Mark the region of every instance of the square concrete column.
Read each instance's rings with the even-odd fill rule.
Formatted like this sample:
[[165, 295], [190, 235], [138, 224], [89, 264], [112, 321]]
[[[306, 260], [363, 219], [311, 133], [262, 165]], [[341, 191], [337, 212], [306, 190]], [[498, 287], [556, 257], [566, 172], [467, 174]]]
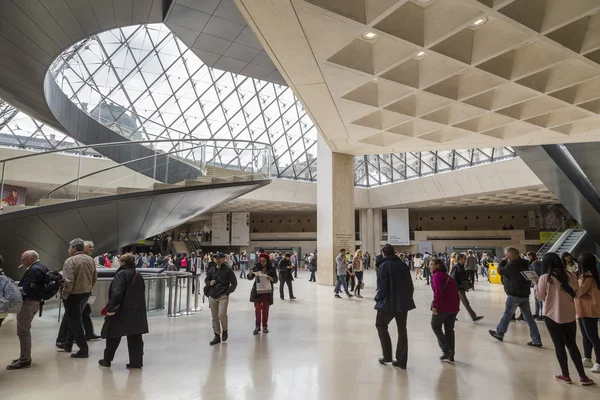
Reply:
[[333, 286], [337, 280], [336, 273], [335, 259], [341, 247], [349, 251], [354, 251], [355, 246], [354, 169], [354, 156], [345, 154], [333, 153], [319, 134], [318, 142], [317, 213], [317, 240], [318, 262], [317, 283]]
[[381, 243], [382, 237], [382, 214], [381, 209], [373, 209], [373, 233], [372, 242], [374, 250], [371, 254], [375, 255], [379, 254], [381, 246], [380, 241]]
[[374, 243], [375, 232], [374, 230], [373, 209], [367, 209], [366, 212], [366, 227], [364, 231], [366, 235], [362, 239], [365, 246], [365, 251], [370, 253], [372, 257], [378, 249], [375, 248]]

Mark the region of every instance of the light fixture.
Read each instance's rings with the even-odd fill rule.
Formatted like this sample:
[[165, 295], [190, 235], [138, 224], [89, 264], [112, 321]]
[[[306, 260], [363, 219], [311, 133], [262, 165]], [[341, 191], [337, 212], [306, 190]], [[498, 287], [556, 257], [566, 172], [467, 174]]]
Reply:
[[417, 57], [421, 57], [425, 56], [426, 52], [425, 54], [425, 51], [419, 51], [421, 52], [417, 53]]
[[376, 33], [371, 31], [366, 31], [368, 32], [363, 33], [362, 37], [367, 40], [373, 40], [378, 38], [380, 36]]
[[478, 27], [486, 23], [487, 22], [487, 18], [486, 17], [482, 17], [478, 19], [471, 24], [472, 27]]

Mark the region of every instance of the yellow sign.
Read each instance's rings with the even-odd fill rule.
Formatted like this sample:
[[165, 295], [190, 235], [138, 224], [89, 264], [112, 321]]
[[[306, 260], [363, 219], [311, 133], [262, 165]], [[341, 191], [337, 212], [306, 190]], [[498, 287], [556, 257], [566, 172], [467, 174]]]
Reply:
[[144, 239], [140, 240], [134, 243], [137, 245], [146, 245], [146, 241], [147, 240]]
[[495, 284], [501, 284], [501, 277], [499, 273], [498, 272], [498, 264], [496, 263], [488, 263], [489, 269], [490, 283]]
[[551, 238], [554, 233], [555, 232], [549, 232], [541, 231], [540, 234], [540, 242], [541, 244], [545, 244]]

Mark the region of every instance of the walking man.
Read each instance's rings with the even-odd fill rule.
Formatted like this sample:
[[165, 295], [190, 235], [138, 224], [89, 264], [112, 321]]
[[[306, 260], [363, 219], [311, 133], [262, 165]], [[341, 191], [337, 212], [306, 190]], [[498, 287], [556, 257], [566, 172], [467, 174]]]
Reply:
[[468, 258], [462, 253], [457, 256], [457, 262], [453, 268], [450, 275], [454, 279], [459, 291], [460, 300], [474, 322], [481, 320], [484, 316], [478, 316], [471, 307], [468, 299], [466, 294], [472, 287], [465, 268], [466, 258]]
[[228, 317], [227, 312], [229, 300], [229, 295], [234, 292], [237, 286], [237, 278], [231, 267], [226, 262], [226, 255], [220, 252], [213, 255], [214, 264], [208, 271], [205, 280], [206, 285], [210, 286], [209, 291], [209, 306], [211, 311], [213, 332], [215, 336], [209, 345], [214, 345], [228, 340]]
[[340, 290], [342, 285], [345, 292], [349, 299], [354, 296], [349, 293], [347, 285], [346, 277], [346, 273], [350, 272], [347, 267], [346, 256], [346, 250], [342, 248], [340, 252], [336, 258], [336, 271], [338, 279], [335, 288], [335, 298], [342, 298], [339, 294]]
[[498, 267], [498, 273], [502, 276], [502, 281], [507, 298], [504, 313], [495, 331], [490, 330], [489, 334], [498, 340], [502, 342], [517, 308], [520, 308], [521, 313], [529, 328], [531, 341], [526, 344], [533, 347], [542, 347], [542, 343], [539, 331], [530, 309], [530, 282], [520, 272], [529, 270], [529, 265], [528, 261], [520, 257], [520, 251], [512, 246], [505, 249], [505, 257], [500, 263]]
[[280, 260], [278, 264], [279, 276], [279, 280], [280, 298], [285, 301], [284, 292], [284, 284], [287, 284], [290, 300], [295, 300], [296, 298], [293, 294], [293, 288], [292, 284], [293, 278], [293, 267], [290, 253], [286, 253], [284, 257]]
[[70, 257], [64, 262], [62, 273], [65, 283], [62, 293], [62, 297], [65, 310], [65, 316], [68, 320], [70, 330], [67, 341], [63, 344], [62, 349], [70, 353], [72, 349], [73, 340], [80, 349], [76, 354], [71, 354], [71, 358], [88, 358], [89, 352], [83, 326], [82, 314], [89, 299], [91, 291], [97, 280], [98, 275], [94, 261], [90, 256], [84, 253], [85, 244], [82, 239], [77, 238], [72, 240], [69, 245], [68, 252]]
[[[406, 369], [408, 354], [407, 319], [408, 312], [416, 307], [413, 298], [414, 289], [409, 268], [394, 252], [394, 247], [387, 243], [382, 250], [384, 258], [377, 270], [377, 292], [375, 298], [376, 304], [374, 308], [377, 309], [376, 326], [381, 344], [383, 357], [378, 361], [382, 364], [390, 363], [399, 368]], [[392, 361], [392, 344], [388, 329], [389, 323], [395, 318], [398, 332], [398, 340], [396, 350], [396, 360]]]
[[429, 268], [429, 264], [432, 258], [430, 254], [426, 251], [424, 256], [423, 259], [423, 275], [426, 279], [426, 285], [430, 285], [430, 280], [431, 272]]
[[[100, 336], [95, 334], [91, 318], [91, 307], [89, 303], [86, 303], [82, 314], [82, 321], [86, 339], [87, 341], [100, 339]], [[60, 325], [58, 336], [56, 340], [56, 347], [62, 349], [67, 344], [68, 349], [68, 339], [70, 334], [68, 318], [64, 315]], [[90, 241], [84, 241], [84, 253], [91, 257], [94, 250], [94, 243]]]
[[471, 285], [471, 287], [474, 291], [474, 287], [476, 274], [477, 265], [478, 261], [476, 256], [474, 255], [472, 250], [468, 250], [468, 255], [466, 258], [465, 265], [465, 269], [467, 273], [468, 279]]
[[294, 270], [294, 278], [297, 278], [298, 267], [299, 265], [297, 252], [295, 251], [294, 251], [291, 257], [291, 260], [292, 266]]
[[21, 257], [21, 263], [26, 270], [18, 285], [23, 297], [23, 302], [21, 310], [16, 314], [17, 326], [17, 334], [19, 338], [20, 346], [20, 356], [5, 368], [8, 370], [13, 370], [29, 368], [32, 362], [31, 355], [32, 342], [31, 337], [31, 325], [34, 318], [40, 307], [40, 298], [38, 293], [44, 285], [47, 268], [40, 263], [38, 253], [32, 250], [23, 253]]

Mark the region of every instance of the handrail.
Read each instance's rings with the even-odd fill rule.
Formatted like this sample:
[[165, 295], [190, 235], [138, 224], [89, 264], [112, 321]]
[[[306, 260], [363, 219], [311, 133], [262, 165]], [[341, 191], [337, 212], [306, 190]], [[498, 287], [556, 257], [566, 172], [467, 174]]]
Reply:
[[[135, 177], [139, 174], [145, 175], [153, 181], [161, 182], [161, 177], [156, 175], [168, 174], [170, 159], [182, 160], [192, 168], [198, 170], [197, 174], [187, 175], [188, 179], [207, 175], [206, 147], [214, 148], [215, 152], [212, 156], [213, 167], [217, 167], [217, 150], [230, 149], [236, 151], [244, 162], [234, 166], [225, 166], [221, 168], [237, 173], [250, 174], [251, 181], [260, 175], [269, 180], [270, 172], [270, 159], [272, 146], [266, 143], [246, 140], [190, 138], [184, 139], [166, 139], [110, 142], [90, 145], [77, 146], [68, 150], [79, 150], [79, 162], [77, 168], [77, 177], [61, 184], [47, 192], [35, 202], [35, 206], [40, 206], [42, 200], [47, 199], [54, 193], [72, 184], [77, 183], [75, 200], [79, 200], [80, 193], [79, 184], [83, 179], [121, 167], [127, 167], [132, 164], [139, 164], [140, 169], [133, 168], [131, 176]], [[106, 148], [148, 143], [163, 143], [165, 142], [173, 144], [172, 150], [166, 152], [153, 150], [152, 154], [137, 158], [99, 169], [84, 175], [80, 175], [81, 157], [84, 149]], [[0, 190], [4, 189], [6, 165], [10, 162], [51, 154], [64, 152], [64, 149], [57, 149], [39, 153], [21, 155], [0, 160], [2, 166]], [[100, 189], [105, 188], [109, 195], [120, 180], [131, 177], [125, 173], [125, 176], [115, 177], [100, 185], [99, 189], [91, 192], [100, 196], [108, 194]], [[201, 148], [199, 160], [193, 161], [183, 157], [174, 157], [173, 155], [182, 152], [193, 152]], [[153, 165], [145, 168], [144, 162], [147, 163], [154, 158]], [[180, 143], [191, 143], [190, 147], [180, 148]], [[235, 143], [244, 143], [243, 147], [236, 147]], [[242, 157], [243, 152], [248, 152], [248, 157]], [[224, 146], [218, 147], [218, 142], [224, 142]], [[146, 175], [154, 169], [154, 174]], [[187, 179], [185, 175], [181, 179]]]
[[[576, 221], [575, 220], [574, 218], [569, 218], [564, 221], [563, 222], [559, 227], [549, 238], [540, 248], [536, 254], [537, 255], [539, 255], [541, 251], [546, 245], [550, 243], [554, 243], [553, 240], [558, 233], [560, 232], [561, 233], [565, 231], [562, 231], [562, 230], [568, 222], [572, 221]], [[579, 222], [575, 227], [580, 226]]]
[[[49, 196], [59, 190], [73, 183], [97, 174], [103, 172], [118, 168], [133, 163], [161, 156], [165, 156], [182, 151], [188, 151], [203, 147], [206, 144], [202, 144], [202, 145], [184, 149], [185, 150], [176, 150], [166, 153], [162, 153], [159, 155], [155, 154], [121, 163], [78, 177], [59, 186], [44, 194], [36, 204], [36, 206], [40, 206], [41, 200]], [[144, 171], [138, 171], [139, 173]]]
[[[33, 154], [28, 154], [4, 159], [0, 159], [0, 163], [3, 163], [16, 160], [21, 159], [55, 153], [62, 153], [60, 152], [92, 148], [101, 148], [110, 147], [116, 145], [142, 144], [147, 143], [184, 142], [193, 142], [197, 141], [214, 142], [235, 142], [264, 145], [267, 148], [272, 148], [272, 145], [264, 142], [252, 141], [248, 140], [228, 139], [197, 138], [196, 138], [191, 139], [167, 139], [149, 140], [125, 141], [104, 143], [89, 145], [70, 147], [67, 149], [55, 149]], [[188, 149], [182, 149], [178, 151], [190, 150]], [[239, 150], [246, 150], [244, 149], [236, 149]]]

